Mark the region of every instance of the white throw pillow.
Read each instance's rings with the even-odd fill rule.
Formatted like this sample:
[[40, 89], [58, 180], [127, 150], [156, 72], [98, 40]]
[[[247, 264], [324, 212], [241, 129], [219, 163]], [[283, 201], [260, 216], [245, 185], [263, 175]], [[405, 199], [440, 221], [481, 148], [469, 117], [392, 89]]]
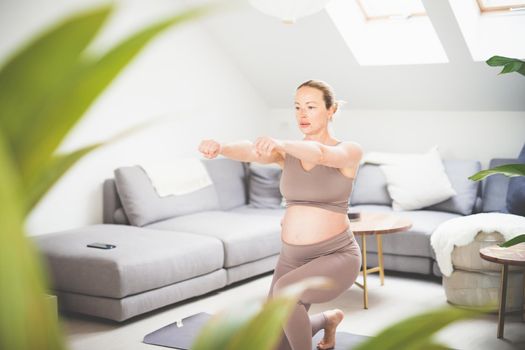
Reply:
[[405, 160], [400, 157], [396, 157], [397, 159], [389, 164], [379, 166], [386, 178], [388, 192], [393, 200], [392, 205], [393, 210], [415, 210], [430, 206], [444, 201], [457, 194], [452, 185], [446, 173], [439, 153], [437, 147], [433, 147], [428, 153], [420, 155], [410, 154]]

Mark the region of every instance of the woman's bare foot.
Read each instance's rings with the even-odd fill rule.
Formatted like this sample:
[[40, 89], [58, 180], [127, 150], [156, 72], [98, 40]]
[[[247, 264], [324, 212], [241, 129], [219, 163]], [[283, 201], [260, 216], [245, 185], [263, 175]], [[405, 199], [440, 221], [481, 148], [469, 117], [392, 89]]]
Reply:
[[336, 329], [338, 325], [342, 320], [344, 318], [344, 314], [342, 310], [338, 309], [334, 309], [323, 312], [325, 315], [327, 320], [326, 325], [324, 329], [324, 336], [322, 340], [317, 344], [317, 349], [333, 349], [335, 346], [335, 339]]

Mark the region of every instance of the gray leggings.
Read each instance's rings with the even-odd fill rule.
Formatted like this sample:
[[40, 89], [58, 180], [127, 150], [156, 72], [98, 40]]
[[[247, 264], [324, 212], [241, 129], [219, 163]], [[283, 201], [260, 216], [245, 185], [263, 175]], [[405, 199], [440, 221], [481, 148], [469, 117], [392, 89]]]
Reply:
[[331, 289], [307, 289], [301, 296], [284, 328], [277, 350], [312, 350], [312, 338], [317, 332], [325, 327], [326, 319], [322, 312], [311, 316], [307, 314], [312, 303], [321, 303], [329, 301], [335, 298], [352, 286], [358, 275], [361, 267], [361, 253], [360, 248], [349, 227], [346, 230], [326, 240], [311, 244], [297, 245], [287, 243], [283, 241], [279, 259], [276, 266], [268, 295], [268, 299], [278, 294], [280, 290], [290, 284], [312, 276], [323, 276], [331, 278], [336, 285]]

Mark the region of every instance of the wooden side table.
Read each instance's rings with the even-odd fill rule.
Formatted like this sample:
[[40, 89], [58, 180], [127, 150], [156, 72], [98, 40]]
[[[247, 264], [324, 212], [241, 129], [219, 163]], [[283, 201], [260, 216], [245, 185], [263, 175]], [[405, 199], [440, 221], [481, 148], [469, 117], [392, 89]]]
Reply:
[[[507, 248], [502, 248], [498, 246], [493, 246], [480, 249], [480, 257], [485, 260], [500, 264], [502, 264], [501, 282], [500, 289], [500, 300], [498, 318], [497, 338], [502, 338], [504, 331], [504, 324], [506, 301], [507, 288], [508, 268], [509, 265], [525, 266], [525, 243], [521, 243]], [[523, 304], [522, 306], [521, 314], [522, 320], [524, 320], [523, 311]], [[524, 284], [525, 282], [525, 271], [524, 273]]]
[[[389, 213], [379, 212], [361, 212], [359, 221], [350, 221], [350, 230], [356, 235], [361, 236], [362, 268], [363, 283], [356, 282], [354, 283], [364, 291], [364, 308], [368, 310], [368, 301], [367, 274], [379, 272], [381, 285], [384, 285], [384, 270], [382, 244], [382, 234], [396, 233], [406, 231], [412, 226], [412, 222], [408, 218]], [[378, 262], [379, 266], [370, 268], [367, 267], [366, 237], [375, 235], [377, 240], [377, 248]]]

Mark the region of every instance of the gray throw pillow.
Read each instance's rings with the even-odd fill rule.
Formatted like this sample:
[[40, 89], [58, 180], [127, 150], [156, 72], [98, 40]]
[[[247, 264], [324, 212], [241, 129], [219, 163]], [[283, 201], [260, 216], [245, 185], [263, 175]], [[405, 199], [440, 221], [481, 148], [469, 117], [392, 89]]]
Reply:
[[249, 163], [238, 161], [223, 157], [219, 157], [212, 159], [201, 159], [214, 185], [218, 198], [220, 209], [225, 210], [229, 210], [248, 203], [248, 198], [247, 189], [248, 185], [247, 180], [247, 170]]
[[[509, 183], [509, 177], [501, 174], [495, 174], [490, 176], [489, 176], [482, 180], [482, 212], [497, 212], [508, 213], [506, 205], [506, 200]], [[489, 168], [493, 168], [499, 166], [507, 164], [514, 164], [518, 162], [518, 159], [506, 158], [498, 158], [490, 160]]]
[[188, 193], [180, 195], [159, 196], [145, 170], [139, 165], [116, 168], [114, 172], [115, 176], [115, 182], [119, 196], [127, 218], [132, 225], [141, 227], [157, 221], [207, 210], [217, 210], [219, 206], [216, 192], [213, 185], [210, 185]]
[[[525, 216], [525, 176], [516, 176], [510, 178], [508, 188], [506, 199], [506, 206], [509, 213], [517, 215]], [[524, 145], [518, 157], [518, 164], [525, 164], [525, 145]]]
[[468, 177], [476, 173], [481, 170], [481, 164], [479, 161], [469, 160], [443, 160], [445, 171], [453, 187], [457, 194], [449, 199], [431, 206], [424, 208], [424, 210], [432, 210], [448, 212], [464, 215], [469, 215], [473, 213], [479, 186], [479, 182], [468, 179]]
[[279, 166], [264, 166], [251, 163], [248, 169], [248, 194], [249, 202], [248, 206], [254, 208], [264, 208], [277, 209], [282, 208], [281, 203], [283, 198], [280, 189], [280, 181], [282, 170]]
[[392, 205], [392, 200], [388, 192], [386, 178], [378, 165], [366, 163], [360, 166], [355, 179], [351, 196], [350, 201], [351, 206], [365, 204]]

